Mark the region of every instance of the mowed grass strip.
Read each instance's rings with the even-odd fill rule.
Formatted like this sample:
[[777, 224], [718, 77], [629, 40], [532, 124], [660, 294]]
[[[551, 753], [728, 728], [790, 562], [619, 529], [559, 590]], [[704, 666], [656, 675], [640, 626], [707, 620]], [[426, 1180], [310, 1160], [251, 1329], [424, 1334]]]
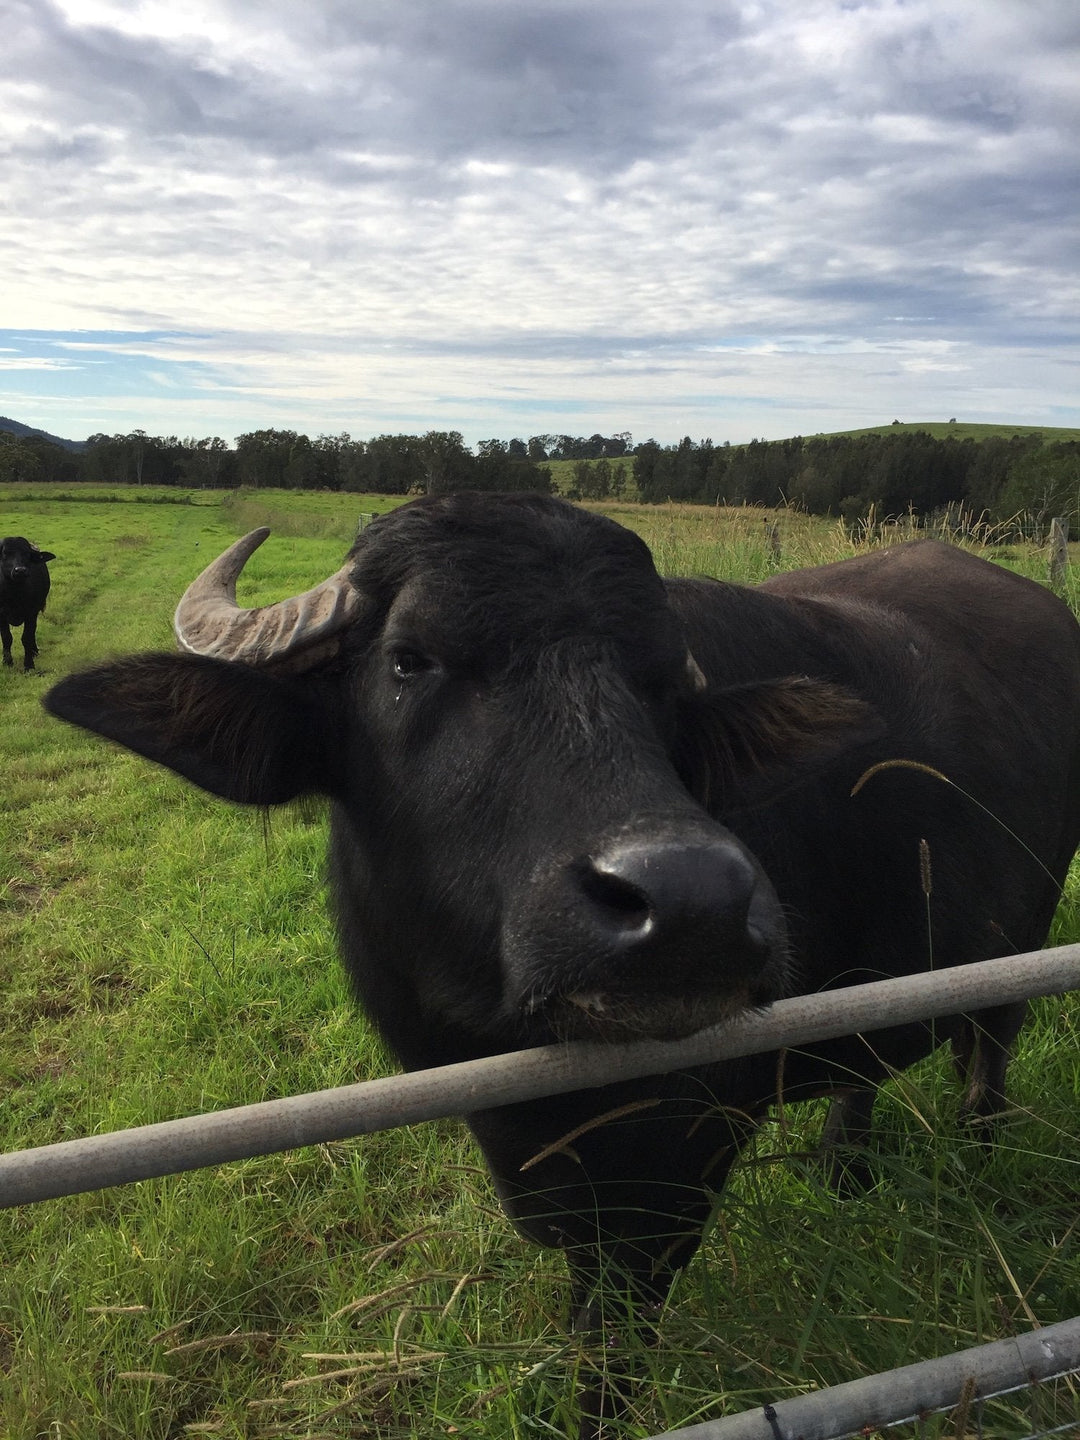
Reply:
[[[53, 592], [39, 631], [40, 673], [0, 673], [0, 863], [0, 1125], [6, 1150], [365, 1079], [393, 1068], [345, 990], [323, 901], [324, 818], [315, 810], [261, 814], [225, 806], [132, 756], [48, 719], [38, 702], [51, 679], [112, 654], [171, 645], [171, 613], [186, 582], [244, 528], [276, 519], [279, 533], [251, 559], [240, 600], [254, 604], [309, 585], [337, 567], [361, 512], [395, 501], [291, 494], [130, 503], [0, 495], [0, 528], [54, 549]], [[464, 1127], [445, 1122], [0, 1213], [0, 1433], [6, 1437], [469, 1435], [567, 1435], [574, 1373], [604, 1360], [565, 1338], [566, 1282], [558, 1257], [528, 1248], [506, 1226]], [[812, 1151], [821, 1109], [792, 1106], [764, 1130], [725, 1194], [705, 1252], [676, 1287], [627, 1434], [649, 1433], [983, 1341], [1080, 1312], [1078, 1007], [1069, 1001], [1039, 1003], [1010, 1076], [1015, 1107], [991, 1156], [955, 1124], [956, 1092], [943, 1054], [894, 1083], [882, 1102], [873, 1191], [843, 1203], [824, 1188]], [[646, 535], [665, 569], [756, 578], [783, 564], [840, 558], [844, 543], [835, 527], [790, 515], [612, 506]], [[1029, 1401], [1002, 1402], [988, 1435], [1024, 1434]], [[1080, 939], [1075, 875], [1054, 938]], [[1041, 556], [1015, 555], [1010, 563], [1040, 568]]]

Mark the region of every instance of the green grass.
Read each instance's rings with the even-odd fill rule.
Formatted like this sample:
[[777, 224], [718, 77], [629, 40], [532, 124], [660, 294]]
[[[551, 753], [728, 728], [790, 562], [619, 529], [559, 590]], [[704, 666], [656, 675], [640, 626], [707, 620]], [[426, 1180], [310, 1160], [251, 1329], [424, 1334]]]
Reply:
[[1016, 435], [1041, 435], [1048, 444], [1080, 439], [1080, 428], [1001, 423], [964, 422], [958, 421], [903, 421], [897, 424], [891, 423], [857, 429], [821, 434], [805, 438], [828, 438], [832, 435], [858, 436], [871, 434], [926, 433], [938, 439], [948, 438], [982, 440], [993, 438], [1009, 439]]
[[827, 518], [809, 516], [793, 509], [766, 510], [755, 507], [724, 507], [673, 503], [643, 506], [630, 502], [603, 502], [586, 507], [604, 513], [642, 536], [650, 546], [659, 569], [666, 574], [707, 575], [726, 580], [757, 581], [780, 569], [829, 562], [852, 552], [840, 522]]
[[[0, 673], [0, 774], [0, 1133], [6, 1150], [350, 1082], [392, 1069], [366, 1021], [349, 1006], [323, 901], [324, 818], [291, 808], [263, 818], [212, 800], [164, 772], [47, 718], [38, 701], [53, 678], [106, 655], [169, 645], [171, 612], [186, 581], [240, 531], [269, 520], [276, 536], [252, 558], [240, 595], [248, 604], [306, 586], [338, 566], [359, 514], [394, 501], [281, 493], [154, 504], [129, 492], [97, 499], [2, 495], [4, 533], [20, 533], [55, 551], [52, 598], [39, 628], [40, 673]], [[573, 1374], [594, 1361], [565, 1338], [566, 1279], [558, 1256], [529, 1248], [506, 1225], [464, 1127], [449, 1121], [0, 1213], [0, 1434], [7, 1440], [81, 1437], [464, 1436], [480, 1440], [569, 1434]], [[1016, 1110], [989, 1158], [955, 1123], [956, 1094], [941, 1055], [888, 1088], [873, 1163], [880, 1182], [869, 1194], [841, 1203], [807, 1157], [822, 1116], [816, 1106], [793, 1107], [764, 1130], [725, 1194], [704, 1253], [677, 1285], [629, 1434], [648, 1434], [1066, 1318], [1080, 1310], [1079, 1008], [1072, 1002], [1040, 1002], [1010, 1074]], [[786, 513], [630, 506], [607, 508], [646, 535], [665, 569], [758, 577], [778, 565], [839, 558], [847, 543], [836, 526]], [[1031, 1401], [1020, 1396], [984, 1418], [984, 1435], [1008, 1440], [1025, 1433]], [[1080, 883], [1073, 879], [1055, 939], [1080, 939]], [[1008, 563], [1038, 571], [1043, 560], [1016, 549]], [[765, 519], [780, 526], [780, 555], [770, 545]]]

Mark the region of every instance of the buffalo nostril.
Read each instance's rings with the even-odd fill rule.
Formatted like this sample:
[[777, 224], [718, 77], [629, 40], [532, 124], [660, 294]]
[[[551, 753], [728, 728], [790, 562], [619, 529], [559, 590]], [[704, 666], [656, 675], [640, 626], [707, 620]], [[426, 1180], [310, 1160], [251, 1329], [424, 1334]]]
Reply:
[[642, 940], [651, 932], [654, 922], [652, 905], [643, 890], [637, 885], [598, 866], [596, 862], [590, 860], [583, 865], [579, 874], [579, 881], [582, 891], [591, 904], [594, 915], [602, 921], [606, 930]]
[[761, 917], [754, 903], [758, 889], [756, 868], [739, 847], [728, 842], [685, 843], [675, 842], [617, 844], [607, 851], [584, 859], [575, 867], [578, 896], [593, 929], [624, 950], [643, 947], [642, 954], [659, 946], [722, 946], [730, 954], [760, 947], [762, 938], [755, 927]]

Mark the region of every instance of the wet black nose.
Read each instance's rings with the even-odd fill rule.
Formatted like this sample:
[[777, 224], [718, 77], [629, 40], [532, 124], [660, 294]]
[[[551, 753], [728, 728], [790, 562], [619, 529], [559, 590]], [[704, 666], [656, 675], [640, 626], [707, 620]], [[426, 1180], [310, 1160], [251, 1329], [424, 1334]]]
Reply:
[[593, 933], [601, 948], [626, 960], [669, 957], [669, 963], [678, 965], [675, 956], [690, 943], [694, 949], [723, 950], [731, 961], [744, 952], [749, 960], [767, 946], [768, 937], [761, 933], [758, 912], [761, 908], [763, 878], [745, 851], [724, 839], [706, 842], [626, 843], [587, 858], [577, 866], [576, 879], [579, 892], [578, 920]]

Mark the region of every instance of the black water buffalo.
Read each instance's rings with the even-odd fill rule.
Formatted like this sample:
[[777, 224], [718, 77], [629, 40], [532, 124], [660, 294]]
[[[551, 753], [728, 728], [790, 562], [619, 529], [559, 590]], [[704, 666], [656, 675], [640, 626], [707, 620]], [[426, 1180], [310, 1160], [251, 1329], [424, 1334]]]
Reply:
[[13, 665], [11, 625], [21, 625], [25, 671], [32, 671], [38, 650], [36, 642], [36, 627], [38, 615], [44, 610], [50, 586], [47, 562], [56, 558], [52, 552], [40, 550], [23, 537], [6, 537], [0, 541], [0, 638], [5, 666]]
[[[116, 740], [229, 800], [263, 806], [313, 792], [332, 800], [331, 872], [340, 943], [359, 998], [407, 1068], [425, 1067], [568, 1038], [676, 1037], [777, 997], [1035, 949], [1042, 943], [1080, 833], [1080, 629], [1065, 606], [1040, 587], [948, 545], [924, 541], [744, 586], [701, 580], [661, 580], [641, 539], [610, 521], [546, 497], [454, 495], [409, 503], [364, 530], [339, 573], [302, 596], [254, 611], [236, 608], [235, 577], [266, 531], [242, 539], [193, 584], [176, 612], [181, 654], [144, 654], [65, 679], [46, 700], [53, 713]], [[469, 1115], [509, 1217], [531, 1239], [565, 1248], [584, 1309], [603, 1279], [647, 1310], [690, 1256], [735, 1153], [774, 1100], [781, 1072], [786, 1096], [839, 1095], [830, 1130], [855, 1139], [867, 1124], [875, 1085], [931, 1048], [930, 1026], [909, 1025], [789, 1054], [724, 1063]], [[1016, 1006], [935, 1023], [968, 1072], [967, 1111], [986, 1118], [1002, 1107], [1007, 1052], [1024, 1016]]]

